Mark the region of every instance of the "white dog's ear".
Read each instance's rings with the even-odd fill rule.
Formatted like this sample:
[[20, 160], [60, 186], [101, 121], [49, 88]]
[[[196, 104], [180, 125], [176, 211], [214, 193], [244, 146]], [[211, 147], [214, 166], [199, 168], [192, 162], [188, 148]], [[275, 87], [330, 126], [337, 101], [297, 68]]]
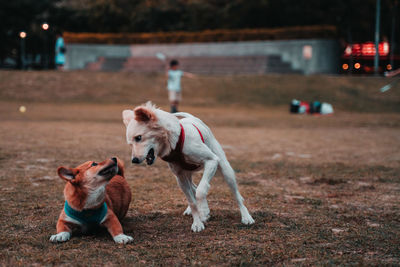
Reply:
[[134, 112], [135, 114], [135, 120], [140, 121], [138, 122], [143, 122], [156, 121], [156, 116], [154, 112], [146, 107], [142, 106], [135, 108]]
[[65, 167], [59, 167], [57, 170], [58, 175], [64, 180], [68, 182], [72, 182], [75, 178], [76, 173], [73, 169]]
[[123, 122], [127, 128], [127, 125], [128, 127], [129, 122], [135, 118], [134, 112], [131, 110], [125, 110], [122, 112]]

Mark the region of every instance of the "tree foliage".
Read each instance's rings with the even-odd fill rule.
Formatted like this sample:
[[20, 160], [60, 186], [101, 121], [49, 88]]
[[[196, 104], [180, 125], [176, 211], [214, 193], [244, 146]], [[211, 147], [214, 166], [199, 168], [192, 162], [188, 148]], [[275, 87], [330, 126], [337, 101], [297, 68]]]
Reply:
[[[34, 35], [40, 33], [40, 24], [44, 21], [50, 23], [52, 30], [60, 30], [74, 32], [109, 32], [113, 33], [124, 32], [198, 31], [209, 29], [232, 29], [280, 27], [304, 25], [334, 25], [338, 27], [339, 38], [347, 39], [351, 37], [353, 41], [365, 41], [374, 39], [375, 13], [375, 0], [307, 0], [301, 1], [293, 0], [148, 0], [14, 0], [0, 0], [0, 15], [2, 23], [0, 23], [0, 56], [10, 47], [16, 44], [18, 31], [25, 30]], [[392, 15], [400, 11], [393, 8], [395, 0], [382, 0], [381, 26], [382, 36], [389, 37]]]

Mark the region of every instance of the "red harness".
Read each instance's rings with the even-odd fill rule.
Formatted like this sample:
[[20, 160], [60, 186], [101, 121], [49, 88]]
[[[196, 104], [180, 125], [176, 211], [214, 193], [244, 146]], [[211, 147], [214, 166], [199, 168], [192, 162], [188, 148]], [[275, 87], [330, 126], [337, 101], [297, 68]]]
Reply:
[[[180, 123], [181, 130], [180, 134], [179, 139], [174, 150], [171, 151], [169, 155], [162, 157], [163, 160], [172, 163], [179, 165], [182, 169], [186, 170], [191, 171], [198, 169], [201, 165], [190, 163], [186, 161], [182, 152], [185, 140], [185, 132], [183, 127]], [[193, 125], [197, 130], [198, 131], [202, 141], [203, 141], [204, 144], [204, 139], [202, 134], [198, 128], [193, 124]]]

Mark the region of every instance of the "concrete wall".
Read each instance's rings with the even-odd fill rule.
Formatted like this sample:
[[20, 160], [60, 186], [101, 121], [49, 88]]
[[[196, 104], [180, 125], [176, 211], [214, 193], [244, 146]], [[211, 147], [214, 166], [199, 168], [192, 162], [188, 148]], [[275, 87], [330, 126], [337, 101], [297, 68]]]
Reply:
[[[337, 40], [313, 39], [307, 40], [289, 40], [267, 41], [230, 42], [216, 43], [171, 44], [122, 45], [105, 45], [67, 44], [67, 56], [66, 69], [72, 70], [85, 68], [87, 64], [95, 61], [100, 57], [116, 58], [141, 57], [155, 57], [156, 52], [161, 52], [170, 58], [189, 57], [215, 57], [220, 56], [227, 57], [250, 56], [280, 56], [284, 62], [290, 63], [292, 69], [305, 74], [328, 73], [337, 73], [339, 61], [338, 46]], [[303, 58], [303, 50], [304, 46], [312, 46], [312, 57], [308, 59]]]

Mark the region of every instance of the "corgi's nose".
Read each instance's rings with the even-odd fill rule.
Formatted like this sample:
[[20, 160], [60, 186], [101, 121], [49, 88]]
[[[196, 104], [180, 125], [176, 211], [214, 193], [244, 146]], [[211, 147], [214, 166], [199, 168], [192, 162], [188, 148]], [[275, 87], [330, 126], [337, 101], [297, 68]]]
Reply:
[[111, 160], [113, 160], [116, 164], [117, 162], [117, 158], [116, 157], [112, 157]]
[[137, 163], [141, 163], [140, 162], [139, 158], [135, 157], [133, 158], [132, 159], [132, 163], [139, 164]]

